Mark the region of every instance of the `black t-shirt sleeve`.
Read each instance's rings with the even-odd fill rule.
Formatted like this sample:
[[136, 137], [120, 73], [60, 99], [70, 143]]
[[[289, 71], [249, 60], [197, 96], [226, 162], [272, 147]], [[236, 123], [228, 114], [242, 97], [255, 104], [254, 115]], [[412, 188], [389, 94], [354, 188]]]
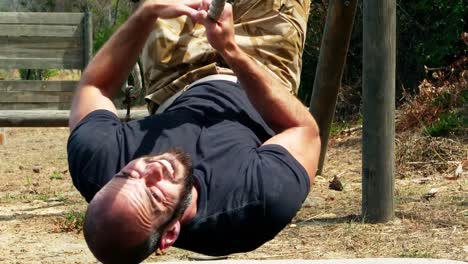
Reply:
[[272, 238], [289, 223], [300, 209], [310, 190], [310, 180], [306, 171], [302, 165], [283, 147], [279, 145], [273, 144], [271, 145], [265, 145], [257, 148], [258, 161], [254, 163], [255, 167], [249, 171], [257, 174], [256, 176], [262, 181], [261, 185], [263, 195], [264, 209], [265, 225], [266, 229], [271, 231]]
[[67, 146], [69, 170], [75, 186], [85, 198], [89, 202], [100, 188], [107, 183], [116, 172], [120, 160], [121, 134], [122, 123], [115, 114], [106, 110], [97, 110], [87, 115], [76, 127], [71, 133], [69, 137]]

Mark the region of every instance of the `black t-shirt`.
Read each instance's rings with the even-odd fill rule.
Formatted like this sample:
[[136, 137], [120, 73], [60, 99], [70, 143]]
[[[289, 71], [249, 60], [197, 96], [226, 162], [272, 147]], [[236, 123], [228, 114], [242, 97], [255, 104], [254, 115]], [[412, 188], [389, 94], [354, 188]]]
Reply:
[[252, 250], [271, 239], [289, 223], [301, 206], [309, 191], [309, 179], [305, 170], [290, 154], [286, 149], [278, 145], [260, 145], [274, 134], [250, 103], [244, 91], [236, 84], [225, 81], [210, 81], [195, 86], [183, 94], [163, 113], [123, 124], [111, 111], [97, 110], [86, 116], [71, 133], [68, 143], [68, 156], [70, 171], [74, 184], [88, 202], [92, 199], [96, 192], [130, 161], [143, 155], [162, 153], [172, 147], [180, 147], [191, 155], [194, 168], [194, 176], [199, 186], [198, 211], [194, 219], [183, 227], [175, 246], [210, 255], [221, 255]]

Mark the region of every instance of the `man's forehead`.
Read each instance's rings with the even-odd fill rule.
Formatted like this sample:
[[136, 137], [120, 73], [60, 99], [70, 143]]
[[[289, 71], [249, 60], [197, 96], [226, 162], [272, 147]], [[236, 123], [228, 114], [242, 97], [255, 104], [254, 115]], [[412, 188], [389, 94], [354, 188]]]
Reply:
[[[146, 207], [149, 211], [147, 212], [160, 212], [160, 209], [158, 209], [152, 195], [148, 188], [146, 188], [144, 183], [135, 178], [122, 176], [124, 173], [117, 174], [109, 183], [110, 188], [114, 189], [114, 196], [120, 201], [132, 203], [136, 206], [141, 206]], [[109, 193], [109, 191], [106, 192]]]

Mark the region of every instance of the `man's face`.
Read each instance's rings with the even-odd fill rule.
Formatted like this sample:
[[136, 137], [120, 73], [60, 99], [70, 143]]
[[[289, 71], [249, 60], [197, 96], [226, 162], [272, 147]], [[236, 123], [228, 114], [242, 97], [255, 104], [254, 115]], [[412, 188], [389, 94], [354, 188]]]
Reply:
[[[192, 181], [190, 173], [191, 169], [190, 160], [187, 156], [179, 151], [171, 151], [159, 155], [147, 156], [133, 160], [128, 164], [115, 176], [110, 185], [115, 185], [114, 189], [119, 188], [121, 192], [126, 192], [125, 196], [129, 197], [129, 205], [135, 208], [139, 207], [143, 218], [147, 218], [145, 222], [150, 219], [153, 224], [160, 225], [171, 219], [173, 214], [180, 210], [181, 203], [187, 203], [186, 199], [192, 188]], [[152, 216], [156, 216], [156, 219]]]
[[[162, 239], [162, 235], [167, 234], [170, 239], [166, 243], [168, 247], [175, 240], [168, 235], [177, 235], [180, 227], [179, 219], [189, 204], [192, 185], [190, 158], [180, 151], [176, 150], [159, 155], [143, 157], [133, 160], [127, 165], [110, 181], [98, 192], [89, 205], [85, 221], [84, 232], [87, 243], [95, 256], [104, 259], [115, 256], [117, 250], [123, 256], [133, 258], [150, 250], [159, 245], [159, 241], [150, 240], [152, 236], [157, 235], [155, 239]], [[144, 252], [139, 252], [142, 245]]]

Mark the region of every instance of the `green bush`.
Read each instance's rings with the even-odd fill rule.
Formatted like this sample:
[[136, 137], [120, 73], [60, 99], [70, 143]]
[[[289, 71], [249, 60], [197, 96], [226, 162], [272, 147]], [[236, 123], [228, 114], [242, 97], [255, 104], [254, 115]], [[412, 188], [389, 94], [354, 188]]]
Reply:
[[58, 69], [47, 69], [43, 70], [31, 69], [19, 69], [20, 77], [23, 80], [47, 80], [56, 75], [60, 72], [59, 71]]
[[460, 94], [456, 96], [455, 94], [447, 92], [443, 93], [432, 102], [437, 107], [439, 107], [448, 111], [442, 114], [441, 114], [438, 120], [426, 126], [424, 130], [428, 135], [436, 137], [445, 136], [452, 134], [456, 134], [459, 132], [464, 133], [463, 130], [468, 128], [468, 115], [466, 108], [468, 104], [468, 90], [463, 90]]
[[463, 128], [465, 121], [461, 111], [453, 111], [451, 112], [445, 113], [440, 116], [438, 121], [431, 124], [425, 128], [425, 132], [429, 135], [435, 137], [447, 136], [451, 133], [455, 133]]
[[95, 54], [112, 35], [119, 27], [121, 25], [127, 20], [130, 15], [130, 10], [125, 8], [119, 8], [117, 11], [117, 15], [116, 19], [113, 24], [107, 23], [106, 24], [102, 23], [101, 26], [95, 28], [94, 31], [94, 39], [93, 48]]
[[412, 34], [413, 48], [417, 55], [418, 61], [421, 65], [436, 66], [446, 65], [451, 62], [453, 55], [457, 55], [466, 48], [460, 37], [462, 32], [467, 29], [465, 20], [468, 12], [468, 6], [465, 0], [449, 0], [442, 1], [428, 0], [406, 1], [399, 0], [399, 9], [402, 10], [399, 21], [405, 24], [405, 32], [400, 32], [407, 35]]
[[104, 44], [110, 37], [115, 31], [117, 28], [117, 26], [107, 26], [102, 28], [96, 29], [96, 30], [93, 37], [94, 39], [93, 46], [93, 50], [95, 54]]
[[462, 32], [467, 31], [466, 15], [468, 12], [468, 7], [465, 0], [445, 0], [441, 1], [431, 0], [425, 0], [407, 1], [397, 0], [398, 6], [397, 30], [398, 34], [397, 49], [397, 59], [398, 87], [404, 86], [408, 91], [416, 91], [416, 86], [425, 76], [425, 66], [430, 67], [436, 67], [445, 66], [451, 63], [455, 59], [460, 56], [466, 55], [466, 46], [460, 38]]

